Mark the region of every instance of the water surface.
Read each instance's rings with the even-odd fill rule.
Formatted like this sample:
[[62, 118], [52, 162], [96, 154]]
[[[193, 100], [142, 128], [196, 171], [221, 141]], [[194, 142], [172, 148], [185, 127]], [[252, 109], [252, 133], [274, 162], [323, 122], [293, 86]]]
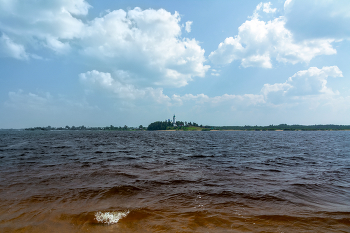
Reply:
[[0, 232], [198, 232], [350, 232], [350, 131], [279, 132], [254, 132], [238, 131], [216, 132], [143, 132], [97, 131], [17, 131], [0, 132]]

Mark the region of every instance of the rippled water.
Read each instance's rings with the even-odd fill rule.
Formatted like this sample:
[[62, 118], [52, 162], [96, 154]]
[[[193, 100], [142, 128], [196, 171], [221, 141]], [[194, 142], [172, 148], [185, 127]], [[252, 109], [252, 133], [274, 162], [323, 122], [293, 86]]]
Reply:
[[350, 132], [253, 132], [237, 131], [215, 132], [146, 132], [90, 131], [12, 132], [0, 132], [0, 232], [198, 232], [350, 232]]

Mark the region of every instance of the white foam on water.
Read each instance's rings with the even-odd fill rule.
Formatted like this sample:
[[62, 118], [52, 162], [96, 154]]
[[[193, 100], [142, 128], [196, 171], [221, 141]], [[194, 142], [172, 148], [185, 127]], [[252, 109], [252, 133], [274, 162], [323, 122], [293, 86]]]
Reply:
[[95, 213], [95, 218], [99, 223], [114, 224], [118, 222], [121, 218], [126, 217], [129, 213], [130, 211], [128, 210], [124, 212], [99, 212]]

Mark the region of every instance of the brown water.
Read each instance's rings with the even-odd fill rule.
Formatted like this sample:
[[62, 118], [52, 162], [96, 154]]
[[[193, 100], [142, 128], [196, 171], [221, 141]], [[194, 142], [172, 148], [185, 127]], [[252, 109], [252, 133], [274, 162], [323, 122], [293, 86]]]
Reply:
[[121, 132], [113, 131], [109, 132], [89, 131], [13, 132], [0, 132], [0, 232], [350, 232], [350, 132]]

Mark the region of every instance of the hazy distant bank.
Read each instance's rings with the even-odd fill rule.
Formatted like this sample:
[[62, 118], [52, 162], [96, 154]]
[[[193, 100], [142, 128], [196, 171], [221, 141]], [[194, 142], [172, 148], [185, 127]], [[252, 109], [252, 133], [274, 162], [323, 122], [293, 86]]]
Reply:
[[248, 125], [242, 126], [204, 126], [196, 124], [192, 125], [187, 124], [186, 126], [182, 125], [176, 126], [169, 125], [162, 122], [155, 122], [146, 127], [142, 126], [136, 127], [121, 126], [117, 127], [112, 125], [104, 127], [91, 127], [79, 126], [53, 127], [49, 126], [45, 127], [36, 127], [21, 129], [0, 129], [1, 130], [15, 130], [38, 131], [50, 131], [54, 130], [58, 131], [77, 130], [87, 130], [110, 131], [174, 131], [340, 131], [338, 130], [345, 131], [350, 130], [350, 125], [335, 125], [331, 124], [321, 125], [290, 125], [284, 124], [264, 126], [252, 126]]

